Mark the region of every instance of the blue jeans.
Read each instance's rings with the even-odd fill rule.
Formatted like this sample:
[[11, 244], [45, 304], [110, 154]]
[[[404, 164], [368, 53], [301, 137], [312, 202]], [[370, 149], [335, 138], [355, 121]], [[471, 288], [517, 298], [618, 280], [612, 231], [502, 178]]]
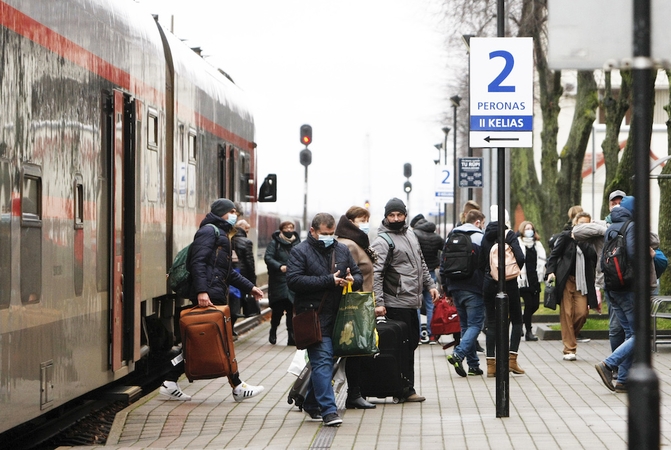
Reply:
[[307, 350], [312, 371], [310, 379], [310, 386], [306, 395], [303, 408], [309, 411], [320, 411], [322, 417], [337, 412], [335, 397], [332, 385], [334, 361], [333, 356], [333, 348], [331, 338], [323, 335], [321, 343], [310, 346]]
[[604, 290], [604, 294], [606, 301], [608, 305], [609, 327], [609, 338], [611, 350], [613, 353], [625, 340], [625, 334], [623, 329], [618, 319], [612, 306], [612, 302], [610, 297], [609, 292]]
[[632, 292], [621, 292], [609, 291], [610, 306], [614, 311], [625, 333], [625, 341], [615, 349], [611, 355], [604, 361], [606, 365], [612, 368], [618, 367], [618, 376], [617, 381], [622, 384], [626, 383], [628, 372], [632, 364], [634, 345], [634, 304], [635, 294]]
[[[433, 314], [434, 307], [433, 300], [429, 291], [425, 289], [423, 291], [423, 299], [426, 311], [427, 323], [427, 331], [430, 337], [431, 335], [431, 330], [430, 326]], [[429, 272], [435, 283], [437, 280], [436, 271], [434, 270]], [[420, 322], [421, 325], [421, 319]]]
[[462, 290], [451, 291], [453, 300], [458, 312], [462, 334], [460, 343], [456, 347], [454, 351], [461, 359], [466, 358], [470, 368], [479, 368], [479, 359], [477, 355], [477, 338], [482, 328], [485, 318], [485, 303], [482, 295], [473, 292]]

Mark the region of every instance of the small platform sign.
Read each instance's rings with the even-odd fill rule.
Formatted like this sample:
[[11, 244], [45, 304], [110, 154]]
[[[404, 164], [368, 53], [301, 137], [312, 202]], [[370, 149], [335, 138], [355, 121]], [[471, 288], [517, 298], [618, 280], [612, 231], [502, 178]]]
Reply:
[[474, 148], [491, 147], [526, 148], [532, 146], [533, 122], [533, 38], [470, 38], [470, 120], [469, 145]]

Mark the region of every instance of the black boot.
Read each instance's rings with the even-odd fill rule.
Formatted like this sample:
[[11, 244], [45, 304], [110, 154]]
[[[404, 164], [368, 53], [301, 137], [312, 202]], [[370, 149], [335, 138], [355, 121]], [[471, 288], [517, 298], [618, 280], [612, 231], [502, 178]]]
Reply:
[[346, 401], [346, 409], [371, 409], [376, 408], [376, 405], [371, 403], [367, 401], [362, 397], [360, 393], [360, 389], [356, 388], [354, 389], [348, 389], [348, 395]]
[[538, 337], [533, 334], [531, 330], [532, 329], [527, 329], [527, 331], [525, 335], [525, 340], [528, 341], [538, 341]]
[[294, 338], [293, 330], [287, 330], [288, 332], [288, 337], [287, 346], [296, 346]]
[[273, 326], [271, 326], [269, 337], [269, 342], [273, 345], [275, 345], [277, 340], [276, 333], [277, 327]]

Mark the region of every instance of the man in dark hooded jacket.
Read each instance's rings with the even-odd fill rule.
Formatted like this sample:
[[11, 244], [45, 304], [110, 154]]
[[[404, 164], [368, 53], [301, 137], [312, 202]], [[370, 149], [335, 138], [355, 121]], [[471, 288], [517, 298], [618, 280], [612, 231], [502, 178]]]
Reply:
[[[191, 302], [201, 307], [227, 304], [228, 286], [233, 285], [245, 294], [251, 293], [257, 300], [263, 297], [263, 292], [239, 273], [232, 270], [231, 263], [232, 250], [229, 235], [237, 219], [237, 212], [233, 202], [223, 197], [212, 203], [211, 210], [202, 221], [190, 247], [187, 262], [192, 281], [190, 298]], [[191, 397], [183, 393], [176, 382], [184, 369], [180, 354], [175, 365], [160, 388], [160, 395], [168, 400], [176, 400], [189, 401]], [[239, 372], [229, 376], [229, 383], [233, 389], [233, 397], [236, 403], [260, 394], [264, 390], [264, 386], [251, 386], [240, 379]]]

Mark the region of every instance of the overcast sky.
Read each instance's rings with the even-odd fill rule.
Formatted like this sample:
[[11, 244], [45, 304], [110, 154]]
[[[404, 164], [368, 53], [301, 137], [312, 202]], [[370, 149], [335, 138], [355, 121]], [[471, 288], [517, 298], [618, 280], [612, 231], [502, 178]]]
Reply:
[[[442, 122], [444, 111], [449, 109], [445, 87], [450, 82], [447, 55], [444, 47], [447, 31], [443, 29], [440, 0], [191, 0], [137, 0], [159, 16], [160, 22], [170, 29], [170, 17], [174, 14], [174, 33], [192, 46], [201, 46], [208, 61], [226, 71], [250, 97], [255, 117], [260, 179], [270, 172], [278, 175], [278, 203], [260, 205], [260, 210], [301, 217], [303, 211], [304, 169], [299, 162], [299, 127], [307, 123], [313, 126], [312, 163], [308, 170], [308, 217], [319, 211], [331, 212], [337, 218], [349, 207], [370, 200], [373, 223], [382, 219], [384, 205], [390, 197], [406, 198], [403, 188], [403, 163], [410, 162], [413, 168], [410, 215], [438, 210], [434, 200], [434, 161], [439, 153], [433, 145], [444, 139]], [[450, 135], [447, 150], [452, 149]]]

